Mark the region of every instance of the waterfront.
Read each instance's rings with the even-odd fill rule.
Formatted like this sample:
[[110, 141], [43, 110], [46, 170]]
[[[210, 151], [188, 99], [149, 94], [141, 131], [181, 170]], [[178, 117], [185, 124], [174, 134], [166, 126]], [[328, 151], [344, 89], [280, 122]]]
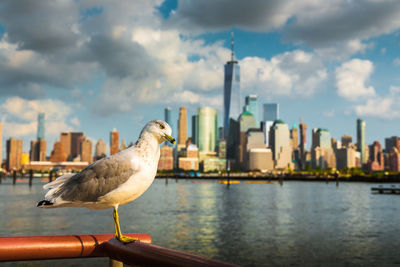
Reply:
[[[284, 182], [282, 186], [278, 184], [251, 184], [244, 182], [229, 187], [214, 180], [193, 180], [157, 179], [147, 192], [136, 201], [120, 207], [120, 217], [123, 232], [143, 232], [151, 234], [154, 244], [185, 251], [246, 266], [278, 266], [299, 265], [308, 266], [383, 265], [387, 266], [400, 264], [400, 259], [397, 254], [400, 247], [400, 230], [399, 195], [372, 195], [369, 188], [377, 186], [371, 183], [341, 183], [337, 188], [335, 183], [315, 182]], [[42, 183], [36, 178], [31, 188], [25, 183], [18, 183], [13, 186], [11, 179], [5, 179], [0, 186], [0, 236], [108, 233], [113, 233], [113, 222], [110, 210], [101, 210], [95, 211], [77, 208], [67, 208], [46, 210], [35, 208], [36, 202], [43, 197]], [[104, 259], [85, 260], [87, 259], [25, 263], [20, 264], [32, 266], [76, 265], [101, 264], [108, 267], [108, 261]], [[18, 263], [6, 264], [1, 265], [14, 266]]]

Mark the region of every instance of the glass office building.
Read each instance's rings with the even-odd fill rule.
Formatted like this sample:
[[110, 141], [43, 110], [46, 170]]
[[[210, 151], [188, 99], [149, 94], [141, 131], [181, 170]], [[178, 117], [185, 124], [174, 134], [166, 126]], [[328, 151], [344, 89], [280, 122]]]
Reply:
[[42, 112], [38, 114], [38, 119], [37, 136], [37, 140], [41, 139], [45, 139], [45, 113]]
[[227, 137], [229, 130], [229, 119], [232, 118], [235, 120], [237, 120], [241, 112], [241, 105], [240, 100], [241, 102], [240, 85], [240, 68], [237, 61], [234, 59], [233, 44], [233, 34], [232, 39], [231, 60], [226, 63], [224, 67], [224, 102], [223, 100], [224, 116], [223, 120], [224, 126], [224, 136]]
[[256, 95], [247, 95], [245, 99], [245, 106], [243, 111], [245, 111], [249, 112], [253, 114], [257, 122], [259, 121], [258, 116], [258, 100]]
[[275, 121], [279, 119], [279, 104], [275, 103], [267, 103], [263, 105], [263, 120], [266, 121]]
[[203, 107], [198, 109], [198, 113], [196, 121], [196, 143], [200, 152], [207, 151], [207, 152], [211, 151], [215, 151], [217, 143], [218, 129], [218, 113], [216, 109], [208, 107]]

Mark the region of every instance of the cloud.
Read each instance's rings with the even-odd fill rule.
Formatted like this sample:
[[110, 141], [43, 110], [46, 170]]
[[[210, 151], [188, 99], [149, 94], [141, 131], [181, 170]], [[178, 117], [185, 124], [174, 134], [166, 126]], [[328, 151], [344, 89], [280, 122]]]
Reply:
[[325, 60], [333, 60], [340, 61], [348, 59], [352, 55], [359, 53], [364, 54], [367, 49], [371, 49], [374, 47], [373, 43], [365, 43], [358, 39], [353, 39], [351, 40], [334, 43], [336, 44], [334, 45], [315, 48], [315, 53], [320, 57]]
[[261, 0], [239, 1], [231, 1], [227, 0], [217, 1], [210, 0], [196, 1], [183, 0], [179, 2], [177, 10], [172, 12], [168, 20], [170, 24], [188, 34], [199, 33], [210, 31], [230, 30], [234, 27], [246, 30], [261, 32], [268, 32], [277, 31], [281, 32], [285, 41], [303, 44], [315, 49], [329, 52], [331, 57], [338, 52], [339, 59], [346, 55], [363, 51], [366, 47], [364, 41], [377, 36], [394, 32], [400, 28], [400, 2], [388, 0], [376, 1], [367, 0], [355, 1], [336, 0], [328, 1], [305, 0], [299, 1], [265, 1]]
[[132, 30], [130, 43], [143, 49], [135, 61], [125, 56], [124, 59], [134, 63], [129, 69], [129, 75], [115, 75], [107, 80], [104, 84], [95, 106], [93, 108], [96, 113], [103, 115], [109, 115], [115, 112], [130, 112], [136, 104], [179, 101], [186, 102], [180, 95], [186, 91], [198, 95], [202, 95], [206, 92], [212, 95], [220, 91], [223, 86], [223, 67], [222, 62], [229, 58], [229, 49], [223, 48], [221, 42], [206, 45], [203, 41], [183, 38], [177, 30], [162, 30], [145, 27], [140, 27]]
[[247, 57], [240, 61], [241, 70], [242, 86], [244, 92], [249, 91], [257, 90], [266, 95], [277, 95], [296, 96], [307, 97], [315, 94], [320, 86], [327, 77], [327, 72], [322, 63], [315, 54], [306, 52], [300, 50], [297, 50], [273, 56], [269, 61], [262, 58], [254, 57]]
[[17, 44], [20, 50], [30, 50], [46, 54], [50, 52], [54, 52], [74, 46], [78, 38], [77, 33], [73, 31], [74, 25], [79, 21], [79, 7], [76, 1], [59, 1], [47, 0], [35, 2], [27, 0], [18, 1], [6, 0], [2, 2], [2, 8], [0, 8], [0, 22], [7, 27], [8, 40], [12, 43]]
[[352, 60], [345, 62], [340, 66], [336, 68], [335, 72], [336, 76], [336, 83], [337, 91], [338, 95], [348, 100], [352, 101], [356, 101], [364, 98], [375, 96], [375, 89], [371, 86], [367, 86], [366, 83], [373, 71], [374, 67], [372, 62], [368, 60], [352, 59]]
[[89, 79], [90, 75], [90, 63], [86, 63], [77, 61], [73, 62], [66, 62], [62, 56], [58, 57], [45, 56], [38, 52], [30, 50], [22, 50], [17, 44], [9, 43], [8, 33], [0, 40], [0, 96], [4, 96], [17, 95], [29, 99], [45, 97], [45, 91], [44, 87], [65, 88], [71, 88], [73, 84]]
[[314, 48], [332, 46], [336, 46], [338, 43], [356, 39], [363, 40], [383, 34], [387, 34], [397, 30], [400, 26], [400, 3], [396, 1], [372, 1], [368, 0], [360, 1], [347, 1], [337, 0], [335, 1], [316, 1], [307, 9], [299, 9], [294, 15], [294, 21], [287, 26], [284, 31], [287, 40], [292, 41], [301, 41]]
[[74, 118], [70, 119], [70, 123], [76, 127], [80, 127], [80, 121], [78, 117], [72, 117]]
[[393, 61], [393, 65], [398, 66], [400, 66], [400, 58], [395, 58]]
[[[178, 93], [171, 98], [172, 99], [179, 99], [179, 103], [196, 104], [202, 103], [203, 106], [209, 106], [214, 107], [218, 109], [222, 109], [222, 99], [221, 95], [214, 96], [203, 94], [201, 94], [185, 90], [186, 91], [180, 92]], [[176, 102], [173, 100], [169, 101], [172, 102]]]
[[228, 0], [214, 1], [210, 0], [196, 1], [183, 0], [179, 2], [177, 10], [170, 15], [170, 23], [184, 30], [201, 32], [207, 30], [225, 30], [234, 27], [242, 28], [247, 30], [268, 31], [283, 26], [293, 13], [292, 6], [288, 1], [267, 1], [261, 0], [239, 1], [232, 1]]
[[396, 93], [392, 92], [386, 96], [382, 97], [378, 96], [379, 97], [369, 99], [363, 104], [356, 105], [354, 108], [355, 113], [359, 116], [366, 116], [392, 120], [393, 119], [400, 119], [400, 108], [398, 104], [400, 101], [400, 89]]

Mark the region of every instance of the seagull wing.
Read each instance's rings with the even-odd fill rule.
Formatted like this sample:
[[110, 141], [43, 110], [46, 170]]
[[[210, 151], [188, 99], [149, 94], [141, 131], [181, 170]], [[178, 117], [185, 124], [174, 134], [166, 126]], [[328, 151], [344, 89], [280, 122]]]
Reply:
[[96, 201], [101, 197], [112, 191], [128, 180], [133, 175], [139, 171], [139, 166], [134, 167], [132, 164], [130, 159], [118, 154], [113, 156], [96, 161], [77, 174], [76, 174], [62, 184], [54, 197], [60, 196], [63, 201], [74, 202], [92, 202]]

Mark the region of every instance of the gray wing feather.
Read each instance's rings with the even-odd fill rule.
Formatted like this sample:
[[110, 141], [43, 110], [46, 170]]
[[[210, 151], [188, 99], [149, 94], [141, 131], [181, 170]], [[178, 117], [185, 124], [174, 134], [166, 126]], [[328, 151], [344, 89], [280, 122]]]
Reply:
[[75, 201], [90, 202], [97, 201], [99, 197], [103, 196], [117, 188], [120, 185], [127, 181], [137, 170], [133, 170], [130, 161], [124, 158], [118, 157], [110, 157], [99, 160], [93, 163], [77, 174], [72, 177], [65, 183], [61, 187], [57, 194], [57, 195], [62, 197], [63, 200], [70, 201]]

